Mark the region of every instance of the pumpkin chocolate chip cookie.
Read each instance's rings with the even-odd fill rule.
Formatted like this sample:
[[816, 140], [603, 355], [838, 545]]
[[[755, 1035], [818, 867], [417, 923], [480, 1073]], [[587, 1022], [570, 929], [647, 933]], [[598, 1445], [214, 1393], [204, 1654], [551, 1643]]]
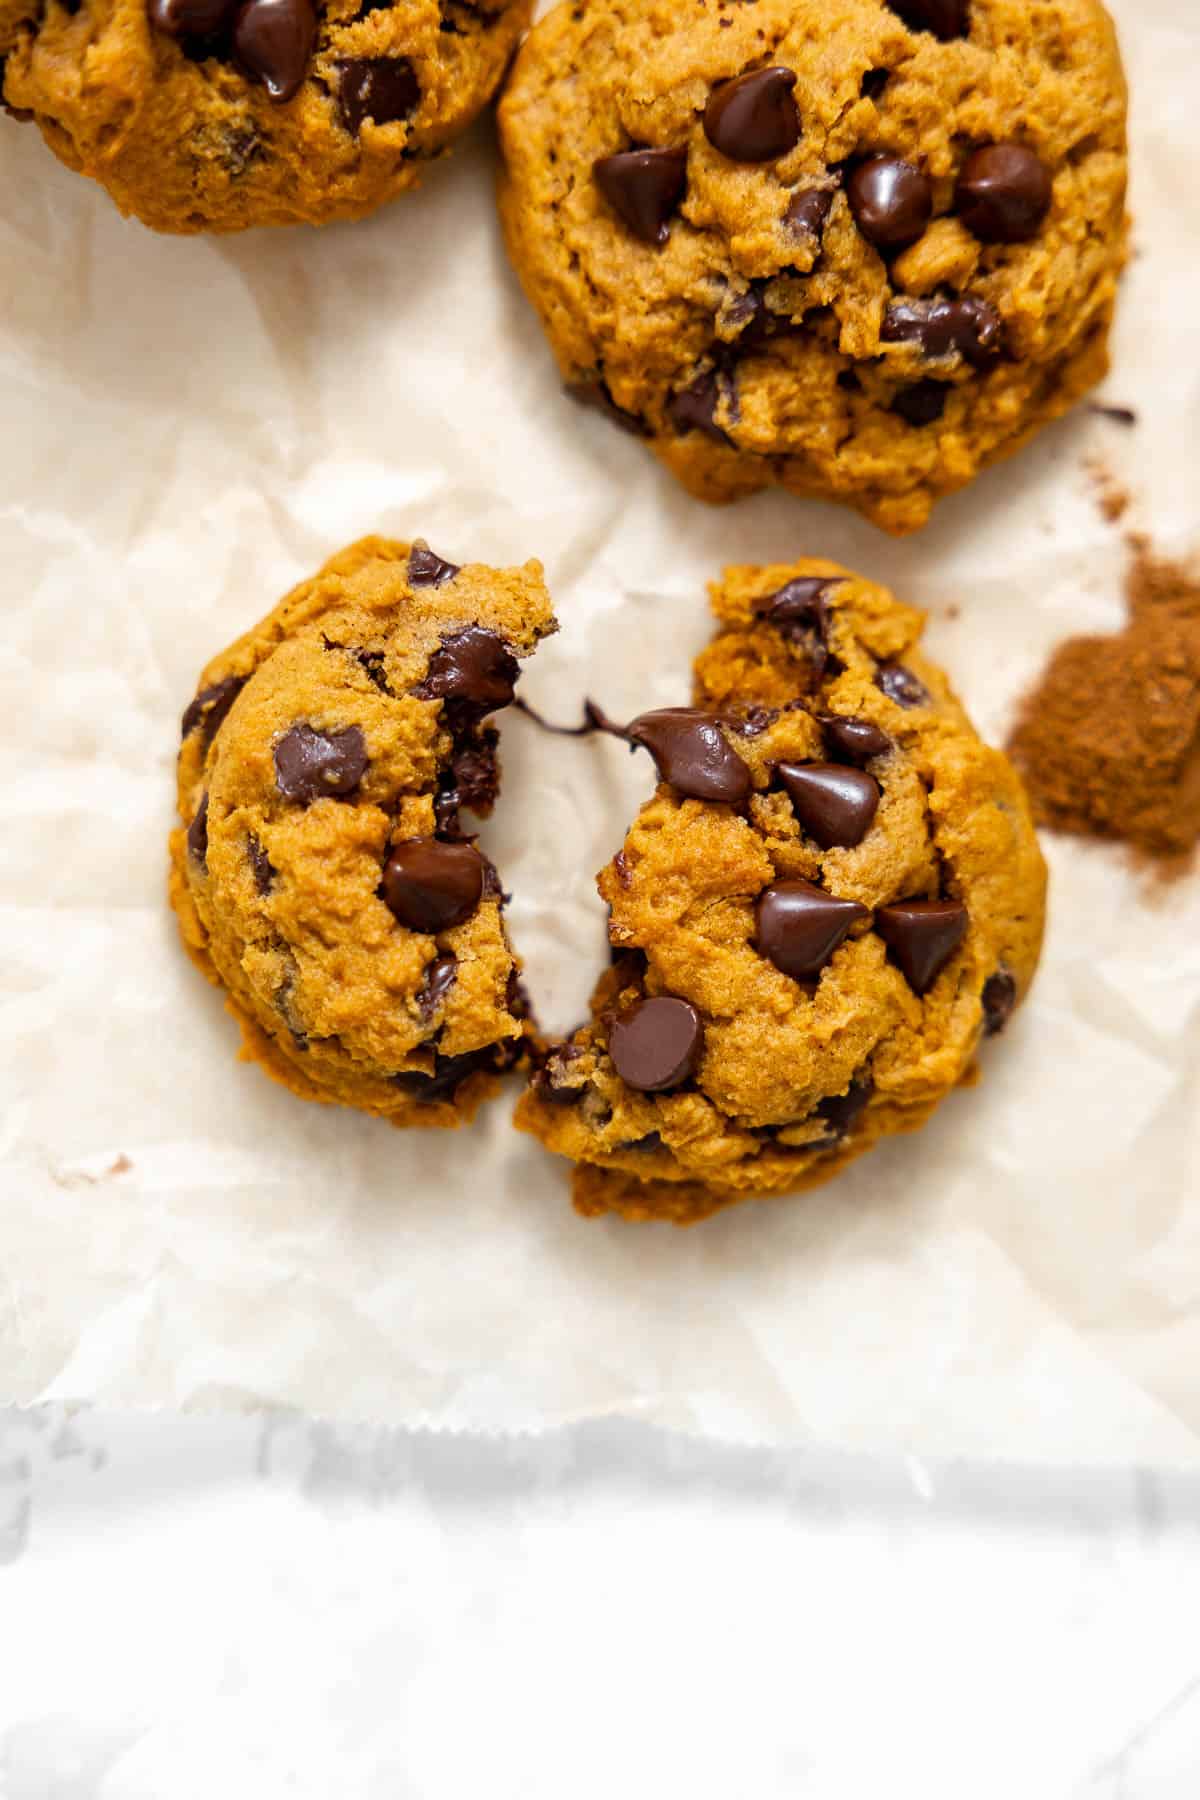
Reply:
[[690, 1223], [736, 1201], [791, 1192], [824, 1181], [887, 1134], [915, 1130], [972, 1068], [981, 1039], [1000, 1031], [1034, 975], [1044, 930], [1045, 872], [1023, 790], [1010, 763], [978, 738], [940, 671], [920, 654], [921, 615], [875, 585], [828, 562], [804, 561], [792, 566], [730, 568], [711, 593], [721, 629], [695, 665], [695, 706], [647, 713], [620, 733], [652, 755], [660, 780], [598, 884], [609, 909], [613, 962], [594, 993], [591, 1022], [551, 1049], [518, 1106], [517, 1124], [575, 1163], [574, 1198], [579, 1211]]
[[1125, 88], [1112, 22], [1096, 0], [628, 0], [565, 1], [532, 30], [501, 105], [501, 211], [512, 261], [549, 337], [570, 393], [644, 439], [694, 495], [722, 502], [776, 483], [798, 494], [846, 501], [895, 534], [921, 527], [935, 503], [1073, 404], [1105, 371], [1108, 328], [1125, 247]]
[[100, 181], [121, 209], [161, 232], [189, 232], [358, 217], [417, 184], [423, 165], [446, 150], [489, 102], [530, 14], [528, 0], [268, 0], [0, 0], [0, 99], [15, 118], [36, 121], [52, 150], [69, 166]]
[[525, 1049], [527, 1025], [518, 967], [504, 930], [500, 879], [460, 823], [460, 808], [486, 816], [498, 788], [497, 732], [485, 719], [512, 700], [520, 658], [556, 627], [538, 563], [509, 571], [449, 563], [425, 547], [368, 538], [337, 555], [205, 670], [184, 718], [178, 777], [180, 825], [171, 839], [171, 895], [185, 945], [206, 976], [227, 989], [229, 1008], [241, 1022], [245, 1056], [303, 1097], [356, 1106], [399, 1125], [453, 1126], [468, 1118]]

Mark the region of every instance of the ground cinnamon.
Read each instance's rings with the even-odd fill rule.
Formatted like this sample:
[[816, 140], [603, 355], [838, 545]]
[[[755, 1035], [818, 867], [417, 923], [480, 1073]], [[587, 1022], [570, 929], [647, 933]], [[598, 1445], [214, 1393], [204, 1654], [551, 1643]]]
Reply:
[[1037, 686], [1024, 700], [1008, 748], [1027, 783], [1038, 822], [1057, 830], [1120, 839], [1158, 859], [1175, 859], [1193, 851], [1200, 837], [1200, 572], [1155, 557], [1145, 539], [1131, 538], [1133, 554], [1127, 585], [1129, 622], [1118, 636], [1071, 638], [1056, 650]]

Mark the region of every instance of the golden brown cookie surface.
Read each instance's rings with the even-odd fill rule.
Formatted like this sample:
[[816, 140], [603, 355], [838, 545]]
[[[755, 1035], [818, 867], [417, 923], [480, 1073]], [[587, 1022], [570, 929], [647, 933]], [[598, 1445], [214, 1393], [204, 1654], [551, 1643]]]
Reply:
[[518, 1124], [577, 1164], [574, 1192], [579, 1210], [690, 1222], [737, 1200], [793, 1191], [825, 1180], [887, 1133], [916, 1129], [971, 1068], [982, 1036], [999, 1031], [1031, 982], [1041, 946], [1046, 876], [1022, 788], [1009, 762], [979, 740], [940, 671], [919, 653], [921, 616], [881, 588], [828, 563], [807, 560], [791, 566], [729, 569], [712, 594], [721, 629], [696, 662], [695, 707], [644, 715], [629, 732], [652, 751], [662, 779], [598, 883], [609, 908], [614, 962], [593, 995], [593, 1021], [552, 1053], [518, 1106]]
[[363, 215], [417, 183], [424, 165], [462, 133], [490, 100], [531, 10], [528, 0], [395, 0], [378, 6], [332, 0], [318, 11], [309, 0], [80, 0], [0, 0], [0, 97], [17, 116], [34, 118], [60, 160], [103, 184], [121, 209], [161, 232], [230, 231], [263, 224], [314, 223]]
[[510, 570], [448, 564], [425, 548], [368, 538], [340, 553], [206, 668], [184, 717], [179, 766], [180, 827], [171, 836], [171, 895], [188, 952], [210, 979], [223, 985], [243, 1028], [244, 1054], [304, 1097], [358, 1106], [400, 1125], [456, 1125], [469, 1116], [522, 1051], [525, 1022], [517, 965], [504, 930], [497, 872], [463, 833], [458, 808], [487, 815], [497, 790], [496, 731], [484, 720], [511, 700], [520, 658], [556, 627], [538, 563]]
[[894, 533], [919, 528], [934, 503], [1072, 404], [1105, 370], [1108, 325], [1125, 244], [1125, 88], [1112, 24], [1098, 0], [755, 0], [595, 0], [583, 7], [564, 0], [526, 40], [501, 106], [501, 210], [512, 260], [547, 332], [569, 390], [643, 436], [694, 495], [718, 502], [777, 483], [805, 495], [845, 500]]

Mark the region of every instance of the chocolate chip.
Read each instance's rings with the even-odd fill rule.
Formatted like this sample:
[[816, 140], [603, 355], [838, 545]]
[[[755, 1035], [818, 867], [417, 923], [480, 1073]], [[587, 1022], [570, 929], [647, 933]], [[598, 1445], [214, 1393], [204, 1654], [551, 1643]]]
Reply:
[[756, 904], [756, 947], [785, 974], [800, 982], [815, 980], [855, 923], [869, 916], [867, 908], [856, 902], [837, 898], [814, 884], [799, 879], [775, 883], [761, 893]]
[[995, 362], [1002, 353], [1002, 321], [991, 303], [976, 296], [966, 296], [959, 299], [901, 300], [889, 307], [880, 330], [881, 342], [915, 343], [927, 357], [939, 357], [959, 352], [973, 367], [982, 369]]
[[944, 414], [948, 393], [948, 385], [927, 379], [906, 387], [897, 392], [892, 401], [892, 410], [915, 428], [925, 427], [939, 420]]
[[875, 926], [911, 988], [920, 997], [926, 993], [959, 946], [967, 930], [968, 916], [965, 907], [952, 901], [906, 901], [878, 909], [875, 916]]
[[874, 821], [880, 798], [879, 784], [869, 775], [857, 769], [829, 763], [798, 764], [780, 763], [776, 771], [788, 794], [797, 818], [806, 833], [823, 849], [858, 846]]
[[265, 849], [256, 836], [247, 834], [247, 857], [250, 863], [257, 891], [262, 896], [269, 894], [272, 889], [276, 872]]
[[685, 148], [643, 148], [622, 152], [596, 160], [593, 164], [593, 175], [601, 194], [633, 234], [644, 242], [662, 246], [668, 239], [668, 221], [682, 200], [686, 184], [687, 152]]
[[617, 1145], [616, 1149], [621, 1152], [653, 1153], [665, 1148], [665, 1143], [659, 1131], [651, 1131], [636, 1139], [628, 1140]]
[[842, 577], [800, 577], [794, 579], [775, 592], [759, 598], [753, 604], [753, 614], [780, 629], [788, 640], [804, 650], [812, 662], [815, 678], [818, 682], [828, 673], [840, 673], [844, 665], [829, 652], [830, 619], [827, 596], [839, 583]]
[[703, 1051], [704, 1031], [700, 1015], [689, 1002], [673, 996], [660, 996], [643, 1000], [615, 1019], [610, 1030], [609, 1053], [618, 1075], [631, 1087], [642, 1092], [661, 1092], [677, 1088], [694, 1075]]
[[649, 428], [643, 418], [622, 408], [615, 403], [605, 383], [601, 380], [566, 383], [565, 392], [579, 404], [602, 413], [618, 426], [632, 435], [643, 437], [649, 435]]
[[931, 697], [922, 682], [904, 665], [894, 662], [879, 665], [875, 678], [875, 685], [892, 701], [903, 708], [909, 709], [929, 704]]
[[645, 746], [654, 758], [660, 778], [670, 784], [680, 796], [739, 806], [745, 802], [752, 789], [751, 771], [727, 740], [718, 714], [694, 708], [669, 708], [644, 713], [630, 724], [627, 734], [631, 743]]
[[811, 237], [820, 240], [832, 206], [834, 195], [831, 189], [805, 188], [795, 192], [783, 216], [783, 225], [791, 235], [798, 238]]
[[419, 1102], [425, 1104], [453, 1097], [458, 1086], [476, 1072], [502, 1073], [513, 1064], [514, 1054], [503, 1045], [494, 1045], [448, 1057], [437, 1054], [434, 1073], [404, 1072], [392, 1077], [393, 1084], [409, 1093]]
[[844, 1137], [865, 1108], [874, 1090], [872, 1080], [865, 1078], [853, 1080], [845, 1095], [829, 1096], [818, 1103], [815, 1110], [828, 1127], [834, 1138]]
[[775, 66], [745, 74], [718, 86], [709, 97], [704, 116], [704, 131], [713, 147], [732, 160], [751, 164], [775, 160], [794, 148], [801, 136], [801, 121], [793, 95], [797, 75], [790, 69]]
[[231, 676], [198, 692], [185, 711], [181, 723], [181, 734], [184, 739], [198, 727], [202, 725], [204, 744], [209, 744], [219, 730], [248, 677], [244, 676]]
[[487, 817], [493, 809], [499, 786], [499, 771], [497, 757], [497, 735], [489, 730], [454, 753], [450, 767], [440, 778], [444, 785], [435, 798], [434, 804], [439, 833], [448, 836], [459, 836], [457, 814], [459, 809], [464, 808], [481, 817]]
[[413, 692], [419, 699], [443, 699], [449, 709], [451, 729], [458, 730], [468, 721], [475, 721], [512, 702], [520, 666], [500, 636], [485, 628], [472, 625], [446, 636], [430, 658], [426, 678]]
[[854, 170], [847, 185], [848, 198], [859, 230], [868, 241], [880, 249], [898, 250], [915, 242], [923, 233], [932, 215], [933, 191], [929, 179], [911, 164], [896, 155], [881, 153], [869, 157]]
[[864, 719], [831, 715], [817, 715], [817, 721], [822, 730], [827, 748], [842, 760], [860, 766], [873, 757], [884, 753], [891, 748], [891, 740], [879, 727]]
[[893, 11], [914, 31], [928, 30], [944, 42], [965, 35], [968, 29], [968, 0], [887, 0]]
[[982, 993], [982, 1001], [984, 1016], [984, 1032], [986, 1036], [994, 1036], [1003, 1030], [1015, 1008], [1017, 997], [1017, 986], [1014, 977], [1006, 970], [999, 970], [991, 976], [985, 984]]
[[383, 868], [381, 896], [399, 923], [414, 931], [432, 934], [451, 929], [472, 915], [480, 903], [484, 888], [485, 860], [475, 848], [467, 843], [447, 843], [434, 838], [417, 838], [396, 845]]
[[430, 1022], [456, 980], [457, 958], [453, 953], [445, 953], [437, 957], [426, 966], [422, 986], [416, 996], [417, 1006], [423, 1021]]
[[338, 101], [342, 119], [349, 133], [357, 135], [366, 119], [370, 119], [378, 126], [406, 120], [415, 112], [421, 100], [421, 90], [411, 64], [406, 58], [377, 57], [343, 60], [336, 64], [339, 72]]
[[443, 559], [431, 550], [425, 540], [417, 539], [411, 547], [407, 571], [409, 585], [413, 587], [439, 586], [452, 579], [460, 572], [460, 567]]
[[731, 441], [723, 428], [716, 423], [716, 411], [725, 388], [722, 378], [715, 369], [697, 377], [685, 388], [671, 396], [667, 408], [669, 418], [676, 431], [682, 435], [694, 429], [700, 430], [717, 443], [729, 445]]
[[202, 797], [197, 810], [186, 831], [186, 844], [189, 855], [206, 871], [207, 867], [209, 797], [207, 791]]
[[1034, 152], [1016, 144], [989, 144], [969, 155], [958, 178], [955, 194], [955, 208], [966, 229], [983, 242], [1016, 243], [1036, 236], [1053, 198], [1050, 173]]
[[892, 72], [889, 68], [872, 68], [863, 73], [860, 83], [860, 96], [874, 100], [880, 96], [886, 87]]
[[837, 386], [845, 391], [856, 392], [861, 391], [862, 383], [857, 371], [851, 367], [840, 369], [835, 378]]
[[277, 789], [286, 799], [308, 804], [322, 797], [344, 798], [354, 792], [366, 771], [368, 759], [364, 735], [359, 727], [353, 726], [339, 732], [321, 732], [304, 722], [291, 728], [275, 745], [274, 756]]
[[551, 1051], [534, 1081], [534, 1085], [540, 1097], [555, 1105], [575, 1105], [583, 1099], [587, 1083], [570, 1086], [567, 1076], [570, 1065], [580, 1060], [584, 1053], [582, 1048], [572, 1043], [567, 1043]]
[[240, 0], [150, 0], [149, 13], [151, 24], [157, 29], [175, 38], [208, 37], [220, 31], [237, 7]]
[[305, 78], [317, 31], [317, 15], [311, 0], [246, 0], [235, 20], [232, 41], [236, 60], [250, 78], [262, 82], [271, 98], [280, 102], [289, 100], [297, 93]]

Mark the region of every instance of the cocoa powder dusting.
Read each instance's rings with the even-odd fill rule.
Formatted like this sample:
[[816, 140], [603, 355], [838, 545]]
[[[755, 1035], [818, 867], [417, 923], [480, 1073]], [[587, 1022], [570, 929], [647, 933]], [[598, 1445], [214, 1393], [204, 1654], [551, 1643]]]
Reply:
[[1056, 830], [1119, 839], [1159, 860], [1178, 859], [1193, 851], [1200, 837], [1200, 571], [1155, 558], [1145, 538], [1130, 538], [1134, 555], [1127, 583], [1128, 623], [1118, 636], [1072, 638], [1057, 649], [1036, 688], [1024, 699], [1008, 748], [1027, 785], [1038, 822]]

